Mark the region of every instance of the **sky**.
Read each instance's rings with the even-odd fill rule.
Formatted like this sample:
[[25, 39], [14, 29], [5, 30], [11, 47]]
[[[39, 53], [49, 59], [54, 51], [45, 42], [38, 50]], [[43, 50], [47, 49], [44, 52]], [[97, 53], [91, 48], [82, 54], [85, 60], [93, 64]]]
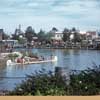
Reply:
[[18, 28], [18, 25], [21, 24], [21, 27], [23, 31], [28, 27], [26, 26], [31, 26], [38, 32], [41, 28], [47, 31], [51, 30], [53, 26], [54, 28], [55, 26], [58, 30], [62, 30], [66, 27], [69, 28], [76, 27], [77, 29], [84, 30], [95, 30], [100, 29], [100, 0], [0, 0], [0, 28], [3, 28], [5, 32], [6, 32], [9, 34], [14, 32], [15, 28]]

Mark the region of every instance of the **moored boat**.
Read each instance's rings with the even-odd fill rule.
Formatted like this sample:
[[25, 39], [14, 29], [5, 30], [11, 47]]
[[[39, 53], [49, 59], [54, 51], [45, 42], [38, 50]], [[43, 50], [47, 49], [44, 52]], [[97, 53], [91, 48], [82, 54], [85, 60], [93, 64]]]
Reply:
[[[45, 63], [52, 62], [56, 62], [58, 60], [57, 57], [58, 56], [52, 56], [52, 58], [50, 59], [46, 59], [38, 60], [40, 59], [34, 60], [32, 59], [34, 58], [26, 57], [27, 61], [25, 59], [24, 61], [20, 63], [21, 62], [17, 63], [19, 62], [14, 62], [10, 60], [7, 60], [6, 64], [7, 66], [14, 65], [23, 65], [34, 64]], [[30, 60], [31, 60], [31, 61], [30, 62]]]

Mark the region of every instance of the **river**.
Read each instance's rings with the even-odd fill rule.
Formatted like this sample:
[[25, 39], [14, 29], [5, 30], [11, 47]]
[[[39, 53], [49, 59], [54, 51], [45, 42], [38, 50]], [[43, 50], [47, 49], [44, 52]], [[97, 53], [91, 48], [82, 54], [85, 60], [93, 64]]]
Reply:
[[[0, 67], [0, 90], [3, 89], [7, 90], [6, 89], [10, 90], [14, 89], [14, 86], [15, 88], [16, 84], [18, 84], [22, 82], [23, 78], [24, 77], [28, 74], [29, 75], [32, 73], [38, 72], [42, 69], [45, 69], [47, 71], [55, 71], [55, 67], [58, 66], [63, 67], [67, 67], [69, 71], [70, 70], [83, 70], [88, 68], [89, 67], [91, 68], [94, 64], [99, 65], [100, 65], [100, 51], [94, 50], [65, 50], [61, 49], [63, 50], [57, 49], [33, 49], [31, 50], [35, 53], [38, 53], [40, 55], [47, 56], [47, 57], [51, 55], [52, 53], [52, 55], [56, 55], [58, 57], [58, 61], [54, 63], [47, 63], [37, 64], [21, 66], [8, 66], [10, 67], [4, 66]], [[14, 78], [15, 77], [17, 78]]]

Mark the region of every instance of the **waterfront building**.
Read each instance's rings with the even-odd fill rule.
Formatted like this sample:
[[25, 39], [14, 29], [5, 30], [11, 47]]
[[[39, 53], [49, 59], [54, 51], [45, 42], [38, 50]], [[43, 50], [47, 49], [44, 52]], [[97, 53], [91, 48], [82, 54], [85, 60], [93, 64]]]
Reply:
[[5, 52], [5, 47], [3, 42], [2, 42], [4, 30], [2, 29], [0, 29], [0, 53], [3, 52]]
[[0, 29], [0, 42], [2, 40], [2, 36], [4, 32], [3, 29]]
[[99, 49], [100, 51], [100, 37], [96, 38], [93, 40], [93, 45], [95, 49]]
[[18, 40], [2, 40], [3, 44], [8, 47], [13, 47], [17, 45], [18, 45]]
[[99, 37], [98, 36], [98, 35], [96, 31], [87, 31], [86, 34], [87, 34], [87, 38], [90, 40], [92, 40]]
[[95, 31], [80, 31], [79, 33], [82, 35], [86, 36], [88, 40], [92, 40], [96, 38], [98, 38], [98, 33]]
[[52, 40], [62, 41], [63, 35], [63, 33], [61, 32], [54, 32], [53, 35]]
[[86, 31], [80, 31], [78, 32], [82, 35], [86, 35]]

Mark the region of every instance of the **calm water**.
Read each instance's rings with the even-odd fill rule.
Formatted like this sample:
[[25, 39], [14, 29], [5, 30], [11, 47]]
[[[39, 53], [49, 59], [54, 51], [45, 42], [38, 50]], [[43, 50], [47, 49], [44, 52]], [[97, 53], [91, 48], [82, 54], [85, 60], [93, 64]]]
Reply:
[[10, 67], [4, 66], [0, 67], [0, 77], [3, 77], [1, 78], [0, 79], [0, 89], [13, 89], [16, 85], [16, 84], [20, 83], [23, 79], [24, 78], [19, 79], [19, 78], [15, 79], [13, 78], [14, 79], [3, 78], [6, 77], [24, 77], [27, 75], [25, 74], [30, 74], [40, 70], [43, 68], [44, 69], [47, 71], [53, 71], [55, 70], [55, 66], [66, 67], [69, 69], [67, 70], [72, 70], [70, 69], [77, 70], [82, 70], [86, 69], [91, 66], [93, 66], [93, 63], [96, 63], [96, 65], [100, 65], [100, 51], [92, 50], [58, 50], [42, 49], [35, 49], [31, 50], [35, 53], [38, 53], [40, 55], [50, 56], [51, 54], [59, 56], [58, 57], [58, 61], [55, 63], [49, 63], [37, 64], [21, 66], [8, 66]]

